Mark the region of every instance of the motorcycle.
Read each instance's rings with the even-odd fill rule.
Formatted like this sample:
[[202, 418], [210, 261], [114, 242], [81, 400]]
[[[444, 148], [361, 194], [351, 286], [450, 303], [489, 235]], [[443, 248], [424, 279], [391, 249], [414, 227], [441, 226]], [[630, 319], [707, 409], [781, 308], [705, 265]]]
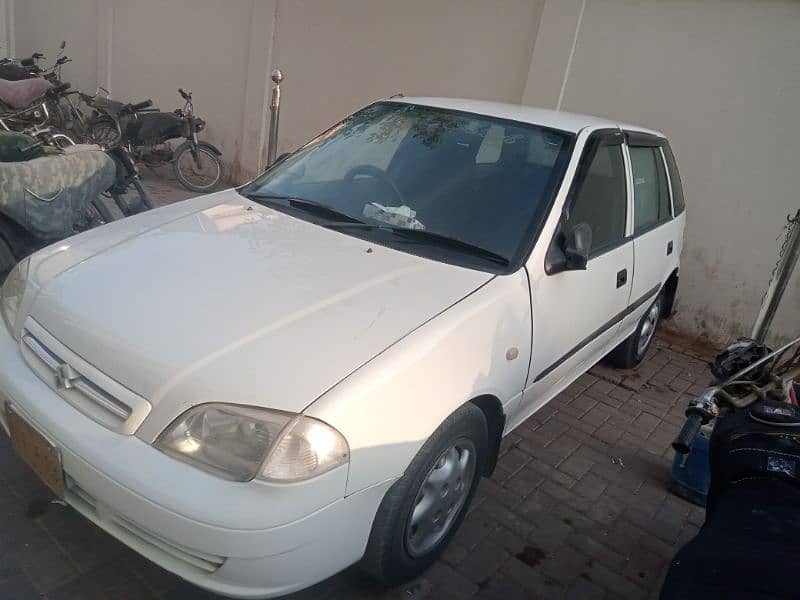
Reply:
[[47, 245], [105, 222], [94, 208], [103, 192], [113, 187], [118, 179], [116, 162], [98, 147], [73, 147], [66, 151], [42, 141], [47, 131], [39, 130], [39, 139], [17, 132], [0, 132], [0, 248], [0, 280], [4, 279], [17, 260]]
[[70, 86], [69, 82], [56, 85], [40, 78], [26, 80], [10, 81], [0, 80], [0, 128], [7, 131], [15, 131], [35, 125], [44, 125], [52, 119], [51, 112], [60, 113], [58, 108], [61, 97]]
[[62, 41], [59, 47], [59, 51], [56, 60], [49, 69], [44, 69], [39, 65], [39, 61], [46, 59], [45, 55], [39, 52], [34, 52], [31, 56], [19, 59], [14, 59], [6, 58], [0, 59], [0, 79], [4, 79], [8, 81], [15, 81], [40, 77], [56, 83], [60, 80], [62, 66], [72, 60], [63, 55], [65, 48], [66, 42]]
[[[98, 97], [102, 88], [98, 88], [94, 96], [82, 95], [81, 99], [94, 110], [87, 123], [89, 135], [95, 142], [105, 145], [122, 145], [128, 148], [135, 160], [151, 167], [166, 163], [172, 163], [177, 180], [186, 188], [192, 191], [203, 193], [212, 191], [224, 177], [220, 151], [212, 144], [198, 139], [198, 135], [205, 127], [205, 120], [195, 116], [191, 91], [178, 90], [185, 102], [184, 107], [173, 112], [162, 112], [152, 106], [150, 100], [136, 104], [125, 104], [111, 99]], [[167, 142], [181, 138], [186, 140], [173, 150]]]
[[699, 533], [678, 552], [671, 563], [661, 591], [660, 600], [695, 598], [797, 598], [800, 594], [794, 572], [800, 556], [797, 540], [800, 535], [800, 517], [796, 508], [800, 503], [800, 409], [797, 404], [800, 394], [800, 342], [799, 337], [774, 352], [751, 340], [739, 340], [718, 357], [712, 369], [718, 381], [688, 405], [685, 425], [673, 443], [675, 451], [688, 457], [703, 427], [713, 425], [709, 448], [710, 486], [707, 499], [706, 520]]

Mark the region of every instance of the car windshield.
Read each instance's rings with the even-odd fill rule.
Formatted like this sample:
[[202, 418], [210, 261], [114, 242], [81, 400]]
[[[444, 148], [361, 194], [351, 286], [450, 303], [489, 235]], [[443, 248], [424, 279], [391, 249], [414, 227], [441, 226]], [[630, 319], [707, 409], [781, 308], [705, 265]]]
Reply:
[[396, 102], [380, 102], [361, 110], [320, 135], [239, 191], [249, 198], [346, 233], [436, 259], [498, 272], [510, 269], [529, 252], [563, 176], [574, 141], [574, 135], [558, 130], [473, 114]]

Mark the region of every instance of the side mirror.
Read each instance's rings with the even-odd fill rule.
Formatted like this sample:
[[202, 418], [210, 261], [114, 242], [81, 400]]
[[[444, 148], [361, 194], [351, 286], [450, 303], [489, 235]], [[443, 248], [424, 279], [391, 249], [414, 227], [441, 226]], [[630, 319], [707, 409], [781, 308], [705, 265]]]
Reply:
[[569, 228], [563, 224], [561, 230], [554, 236], [545, 258], [545, 271], [549, 276], [566, 270], [586, 270], [592, 241], [592, 234], [591, 227], [585, 223], [581, 223]]
[[585, 270], [587, 265], [592, 241], [592, 232], [590, 226], [584, 222], [576, 225], [569, 230], [565, 236], [564, 251], [567, 261], [567, 268], [577, 270]]
[[59, 47], [62, 50], [64, 50], [66, 45], [66, 43], [63, 39]]

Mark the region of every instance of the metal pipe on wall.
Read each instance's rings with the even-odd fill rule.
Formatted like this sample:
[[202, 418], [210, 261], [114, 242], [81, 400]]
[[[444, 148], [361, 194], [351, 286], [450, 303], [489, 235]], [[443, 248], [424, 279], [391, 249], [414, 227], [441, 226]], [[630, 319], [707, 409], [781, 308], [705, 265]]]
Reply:
[[272, 91], [270, 110], [271, 115], [270, 122], [267, 152], [267, 168], [274, 163], [277, 155], [277, 146], [280, 110], [280, 85], [283, 79], [283, 75], [281, 69], [276, 69], [271, 73], [271, 78], [275, 85]]
[[790, 220], [790, 229], [777, 265], [762, 303], [760, 310], [753, 327], [751, 337], [757, 341], [763, 343], [785, 292], [795, 266], [800, 256], [800, 208], [794, 218]]

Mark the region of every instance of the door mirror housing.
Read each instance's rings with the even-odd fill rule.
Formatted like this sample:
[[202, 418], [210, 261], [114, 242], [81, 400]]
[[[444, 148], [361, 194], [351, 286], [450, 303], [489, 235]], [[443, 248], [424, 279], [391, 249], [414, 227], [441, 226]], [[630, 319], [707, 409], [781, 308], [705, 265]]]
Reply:
[[565, 238], [564, 254], [566, 255], [568, 269], [581, 270], [585, 270], [587, 266], [592, 240], [592, 231], [590, 226], [585, 223], [579, 223], [569, 230]]
[[562, 223], [561, 229], [553, 238], [545, 258], [545, 272], [550, 275], [569, 270], [586, 270], [592, 241], [592, 229], [587, 223], [580, 223], [570, 227]]

